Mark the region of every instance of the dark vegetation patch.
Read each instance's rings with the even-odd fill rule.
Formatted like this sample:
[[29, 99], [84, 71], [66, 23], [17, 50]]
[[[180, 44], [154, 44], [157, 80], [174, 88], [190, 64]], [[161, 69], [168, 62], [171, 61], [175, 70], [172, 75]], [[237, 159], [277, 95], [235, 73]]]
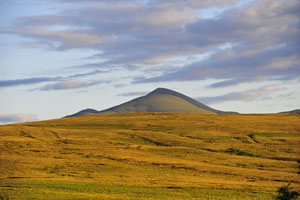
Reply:
[[51, 131], [50, 131], [56, 138], [60, 139], [61, 138], [57, 132]]
[[220, 152], [218, 151], [213, 149], [205, 148], [199, 148], [199, 149], [211, 152]]
[[258, 157], [258, 155], [256, 154], [251, 153], [246, 151], [233, 148], [229, 148], [223, 152], [228, 153], [234, 155], [243, 156], [254, 157]]
[[20, 131], [21, 135], [21, 136], [33, 139], [37, 139], [37, 138], [28, 133], [24, 131]]
[[296, 137], [297, 135], [291, 133], [279, 132], [260, 132], [258, 133], [254, 133], [248, 134], [249, 137], [253, 139], [256, 137]]
[[157, 141], [153, 139], [151, 139], [147, 137], [136, 134], [122, 133], [118, 133], [122, 135], [128, 136], [136, 141], [139, 140], [140, 140], [142, 144], [150, 144], [158, 146], [171, 146], [171, 145], [158, 141]]

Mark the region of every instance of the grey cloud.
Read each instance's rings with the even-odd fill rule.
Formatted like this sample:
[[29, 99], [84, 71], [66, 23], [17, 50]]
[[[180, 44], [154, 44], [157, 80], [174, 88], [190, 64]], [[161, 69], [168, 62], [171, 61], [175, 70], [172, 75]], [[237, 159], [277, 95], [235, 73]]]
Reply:
[[68, 81], [63, 81], [52, 84], [49, 84], [45, 86], [40, 88], [40, 90], [44, 91], [53, 90], [59, 90], [72, 89], [85, 87], [87, 83], [83, 81], [75, 80], [66, 80]]
[[15, 23], [16, 26], [20, 25], [21, 26], [25, 26], [23, 25], [30, 26], [39, 26], [43, 27], [44, 26], [58, 25], [66, 25], [70, 26], [71, 25], [77, 25], [78, 23], [79, 18], [73, 17], [75, 16], [59, 15], [46, 15], [44, 16], [25, 16], [16, 20]]
[[108, 71], [97, 70], [90, 72], [86, 73], [76, 74], [68, 76], [68, 78], [77, 78], [90, 76], [102, 73], [106, 73]]
[[234, 78], [229, 80], [223, 81], [221, 81], [210, 85], [209, 87], [215, 88], [220, 87], [226, 87], [238, 84], [240, 83], [249, 81], [249, 79], [245, 78]]
[[258, 99], [265, 100], [271, 98], [267, 95], [269, 95], [277, 91], [282, 90], [282, 89], [277, 87], [273, 85], [269, 85], [271, 86], [260, 87], [262, 88], [248, 90], [240, 92], [234, 92], [223, 95], [210, 97], [203, 97], [195, 98], [201, 102], [209, 104], [215, 104], [230, 101], [253, 101]]
[[40, 43], [44, 45], [48, 45], [50, 48], [54, 48], [58, 50], [61, 50], [77, 48], [92, 48], [96, 45], [101, 43], [104, 39], [96, 34], [90, 33], [88, 31], [70, 30], [48, 30], [44, 28], [32, 28], [34, 27], [27, 28], [23, 27], [25, 28], [18, 28], [13, 31], [14, 33], [30, 38], [34, 39], [39, 40]]
[[143, 96], [147, 94], [149, 92], [142, 91], [138, 91], [136, 92], [131, 92], [119, 94], [118, 96], [126, 96], [124, 97], [131, 96]]
[[279, 98], [293, 99], [294, 99], [295, 92], [288, 92], [290, 93], [286, 93], [278, 95], [276, 96]]
[[[66, 12], [64, 16], [59, 15], [26, 17], [19, 20], [16, 26], [11, 28], [8, 32], [31, 38], [36, 40], [43, 44], [55, 49], [62, 50], [73, 48], [91, 48], [98, 49], [103, 52], [102, 56], [107, 59], [119, 64], [126, 62], [125, 64], [136, 63], [142, 63], [146, 60], [151, 61], [156, 60], [156, 62], [169, 57], [179, 52], [187, 54], [192, 48], [187, 49], [181, 48], [188, 38], [184, 33], [183, 25], [196, 20], [196, 16], [191, 8], [183, 8], [174, 4], [154, 4], [149, 6], [133, 5], [127, 4], [109, 5], [86, 8], [79, 10], [79, 13], [70, 12]], [[56, 25], [68, 25], [72, 27], [60, 30], [48, 29]], [[169, 37], [176, 32], [177, 38]], [[78, 23], [75, 26], [74, 21]], [[45, 20], [45, 24], [41, 23]]]
[[259, 82], [267, 80], [289, 80], [292, 78], [290, 77], [283, 77], [277, 78], [279, 77], [273, 78], [271, 77], [273, 76], [263, 76], [258, 74], [255, 76], [249, 77], [237, 78], [233, 78], [228, 80], [222, 81], [217, 82], [207, 86], [211, 88], [228, 87], [236, 85], [247, 82]]
[[280, 78], [285, 79], [294, 79], [300, 77], [300, 57], [298, 53], [300, 49], [297, 42], [295, 44], [289, 43], [281, 47], [266, 50], [262, 52], [256, 52], [252, 54], [248, 54], [219, 59], [218, 56], [222, 56], [222, 52], [213, 56], [211, 59], [189, 65], [174, 72], [166, 72], [159, 76], [148, 78], [138, 78], [133, 82], [138, 83], [152, 82], [175, 81], [203, 80], [207, 78], [224, 79], [231, 79], [226, 81], [221, 82], [211, 85], [213, 87], [219, 87], [232, 85], [248, 81], [261, 81]]
[[205, 8], [213, 6], [216, 7], [222, 7], [234, 4], [235, 3], [239, 1], [237, 0], [199, 0], [175, 0], [171, 1], [167, 0], [152, 0], [148, 1], [152, 3], [169, 4], [174, 3], [174, 4], [182, 6], [186, 6], [194, 8]]
[[[210, 87], [223, 87], [250, 81], [267, 79], [278, 80], [300, 78], [299, 63], [300, 25], [298, 12], [300, 8], [298, 0], [257, 0], [247, 5], [234, 7], [235, 0], [209, 0], [199, 1], [195, 0], [185, 1], [176, 0], [172, 1], [159, 0], [149, 1], [112, 1], [98, 1], [97, 6], [86, 4], [81, 9], [67, 10], [62, 14], [42, 16], [26, 17], [19, 20], [8, 32], [31, 38], [54, 49], [61, 50], [76, 48], [91, 48], [99, 51], [98, 56], [105, 60], [104, 65], [111, 66], [118, 66], [131, 70], [140, 68], [162, 72], [160, 76], [148, 77], [141, 77], [132, 83], [144, 83], [149, 82], [199, 80], [210, 78], [226, 80], [215, 84]], [[208, 51], [215, 52], [212, 56], [203, 61], [181, 66], [174, 72], [169, 71], [169, 59], [204, 53]], [[211, 6], [228, 7], [217, 19], [205, 19], [196, 17], [200, 8], [206, 8]], [[231, 43], [231, 48], [220, 50], [220, 46]], [[66, 29], [50, 29], [56, 25], [63, 25]], [[64, 2], [87, 2], [80, 0], [60, 0]]]
[[114, 86], [115, 88], [119, 88], [127, 86], [127, 84], [115, 84]]
[[209, 19], [199, 20], [186, 26], [188, 33], [197, 46], [202, 46], [207, 44], [220, 44], [227, 42], [236, 44], [235, 46], [215, 53], [212, 57], [202, 62], [198, 62], [180, 69], [176, 72], [171, 72], [165, 71], [161, 76], [140, 78], [133, 81], [137, 83], [163, 81], [172, 81], [201, 80], [206, 78], [225, 79], [230, 80], [217, 83], [211, 86], [214, 87], [227, 86], [243, 82], [257, 80], [261, 77], [272, 79], [294, 79], [300, 76], [299, 65], [300, 57], [299, 52], [300, 40], [298, 36], [300, 33], [300, 26], [298, 16], [294, 11], [295, 7], [299, 8], [299, 4], [296, 0], [284, 1], [275, 1], [265, 0], [263, 1], [257, 1], [250, 6], [227, 11], [218, 19]]
[[104, 72], [99, 70], [94, 70], [96, 71], [86, 73], [76, 74], [64, 77], [43, 77], [31, 78], [23, 79], [5, 80], [0, 80], [0, 87], [5, 87], [23, 85], [35, 84], [39, 83], [48, 82], [60, 81], [75, 78], [90, 76], [101, 73], [105, 73]]
[[35, 116], [37, 115], [31, 114], [0, 114], [0, 123], [12, 123], [21, 122], [32, 121], [36, 121], [39, 119]]
[[203, 8], [213, 6], [219, 6], [224, 7], [222, 6], [230, 5], [238, 1], [239, 0], [200, 0], [202, 1], [196, 0], [171, 0], [173, 1], [165, 0], [100, 0], [102, 1], [96, 0], [56, 0], [58, 1], [68, 3], [85, 3], [87, 2], [92, 3], [90, 2], [97, 3], [120, 3], [131, 4], [150, 5], [156, 5], [169, 4], [171, 3], [176, 5], [194, 7], [199, 8]]
[[44, 86], [38, 89], [42, 91], [57, 90], [64, 90], [71, 89], [84, 88], [100, 84], [104, 83], [108, 83], [110, 81], [96, 81], [88, 82], [77, 80], [68, 80], [64, 81], [61, 81], [53, 84], [49, 84]]
[[1, 80], [0, 83], [0, 87], [6, 87], [11, 86], [24, 85], [40, 83], [45, 82], [49, 82], [59, 80], [62, 78], [60, 77], [49, 78], [47, 77], [42, 77], [38, 78], [31, 78], [23, 79], [7, 80]]

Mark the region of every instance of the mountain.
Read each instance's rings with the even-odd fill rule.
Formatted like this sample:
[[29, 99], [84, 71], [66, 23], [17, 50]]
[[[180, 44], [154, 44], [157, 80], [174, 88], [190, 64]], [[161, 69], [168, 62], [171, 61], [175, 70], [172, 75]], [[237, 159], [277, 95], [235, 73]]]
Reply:
[[300, 113], [300, 109], [296, 109], [294, 110], [282, 112], [279, 113]]
[[219, 114], [234, 113], [232, 112], [226, 112], [214, 109], [203, 104], [187, 96], [172, 90], [167, 89], [163, 88], [158, 88], [147, 95], [139, 97], [130, 101], [101, 111], [97, 111], [92, 109], [86, 109], [72, 115], [66, 116], [67, 117], [96, 114], [120, 113], [139, 112], [162, 112], [185, 113], [192, 113], [215, 114]]
[[66, 116], [67, 117], [81, 116], [86, 115], [98, 114], [100, 112], [94, 109], [92, 109], [88, 108], [90, 109], [85, 109], [78, 112], [74, 114]]

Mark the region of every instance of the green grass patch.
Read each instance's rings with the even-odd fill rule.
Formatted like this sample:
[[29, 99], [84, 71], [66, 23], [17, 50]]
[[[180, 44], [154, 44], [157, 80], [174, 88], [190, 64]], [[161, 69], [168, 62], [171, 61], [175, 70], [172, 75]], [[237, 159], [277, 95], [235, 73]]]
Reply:
[[164, 187], [150, 186], [115, 185], [102, 185], [97, 183], [56, 181], [40, 180], [19, 180], [17, 181], [5, 181], [0, 184], [0, 193], [3, 198], [1, 199], [9, 199], [10, 195], [14, 197], [10, 199], [44, 199], [52, 200], [67, 199], [144, 199], [187, 199], [213, 199], [217, 200], [252, 199], [259, 199], [263, 200], [268, 199], [272, 196], [272, 193], [238, 190], [221, 189], [213, 188], [210, 189], [198, 187], [178, 187], [168, 186]]

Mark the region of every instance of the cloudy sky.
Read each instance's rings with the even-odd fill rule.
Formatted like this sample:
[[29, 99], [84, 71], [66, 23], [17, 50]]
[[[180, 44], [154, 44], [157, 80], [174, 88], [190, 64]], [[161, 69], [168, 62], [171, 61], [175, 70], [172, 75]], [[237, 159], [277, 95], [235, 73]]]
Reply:
[[0, 123], [6, 123], [59, 118], [86, 108], [103, 109], [119, 104], [145, 94], [159, 87], [172, 89], [194, 98], [216, 109], [236, 111], [242, 113], [272, 113], [300, 108], [300, 29], [299, 16], [300, 0], [145, 0], [0, 0], [0, 119]]

